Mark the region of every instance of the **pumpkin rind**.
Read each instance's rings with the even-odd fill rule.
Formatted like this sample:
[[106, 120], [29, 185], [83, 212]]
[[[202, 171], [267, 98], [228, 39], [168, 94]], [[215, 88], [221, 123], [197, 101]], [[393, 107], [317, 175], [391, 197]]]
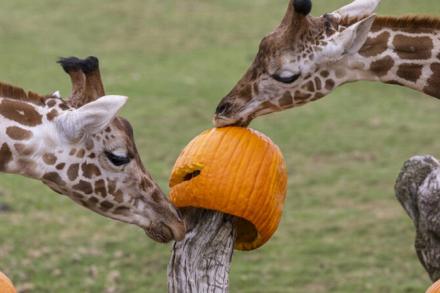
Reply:
[[438, 280], [438, 281], [431, 285], [431, 287], [425, 292], [428, 293], [440, 293], [440, 280]]
[[259, 247], [269, 240], [277, 228], [280, 220], [284, 203], [287, 185], [287, 174], [284, 159], [280, 150], [268, 137], [252, 129], [236, 127], [208, 129], [195, 138], [184, 148], [176, 162], [170, 178], [170, 199], [178, 207], [194, 207], [214, 210], [233, 215], [253, 224], [237, 223], [238, 236], [236, 243], [236, 249], [249, 250]]
[[0, 292], [3, 293], [16, 293], [16, 290], [13, 285], [11, 281], [6, 275], [1, 272], [0, 273]]

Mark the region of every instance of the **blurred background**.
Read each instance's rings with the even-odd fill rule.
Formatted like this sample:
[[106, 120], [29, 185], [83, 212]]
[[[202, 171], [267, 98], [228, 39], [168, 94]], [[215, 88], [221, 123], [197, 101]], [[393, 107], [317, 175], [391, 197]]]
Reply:
[[[290, 176], [287, 203], [281, 226], [273, 239], [258, 251], [235, 253], [231, 275], [231, 292], [423, 292], [431, 284], [413, 249], [414, 233], [412, 223], [394, 197], [393, 185], [403, 162], [415, 154], [440, 155], [439, 118], [440, 102], [411, 90], [377, 83], [360, 82], [341, 87], [328, 97], [307, 106], [257, 119], [251, 126], [270, 136], [282, 149], [286, 157]], [[211, 118], [218, 101], [233, 87], [252, 61], [260, 39], [278, 24], [285, 12], [288, 0], [188, 0], [182, 1], [160, 0], [85, 0], [69, 1], [47, 0], [0, 0], [0, 79], [42, 94], [60, 90], [64, 97], [70, 94], [70, 81], [55, 62], [61, 56], [100, 57], [103, 79], [108, 93], [129, 95], [130, 99], [122, 113], [134, 126], [136, 140], [142, 160], [166, 192], [169, 173], [176, 157], [188, 141], [204, 129], [211, 127]], [[9, 275], [22, 292], [166, 292], [166, 272], [171, 246], [152, 243], [139, 228], [109, 220], [82, 208], [67, 198], [54, 193], [39, 182], [15, 176], [1, 174], [0, 179], [0, 204], [10, 208], [0, 212], [0, 270]], [[413, 13], [440, 15], [440, 2], [436, 0], [385, 0], [377, 11], [384, 16]], [[349, 2], [340, 0], [322, 1], [315, 0], [313, 14], [317, 15], [334, 10]]]

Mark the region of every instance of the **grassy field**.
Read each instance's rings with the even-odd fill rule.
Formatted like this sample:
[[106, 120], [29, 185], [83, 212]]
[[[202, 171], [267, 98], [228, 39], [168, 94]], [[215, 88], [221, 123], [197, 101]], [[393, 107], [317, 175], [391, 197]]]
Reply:
[[[424, 292], [430, 283], [413, 250], [414, 227], [393, 195], [394, 181], [404, 161], [415, 154], [430, 154], [440, 156], [439, 120], [440, 102], [404, 88], [362, 82], [341, 87], [327, 98], [304, 107], [258, 119], [251, 126], [271, 136], [285, 154], [290, 175], [287, 203], [281, 226], [273, 239], [259, 251], [235, 254], [231, 276], [231, 292], [384, 292]], [[87, 0], [68, 1], [46, 0], [1, 0], [0, 5], [0, 79], [42, 93], [60, 90], [64, 96], [70, 92], [68, 78], [54, 62], [59, 56], [100, 56], [107, 92], [129, 95], [130, 99], [122, 114], [132, 122], [141, 155], [148, 168], [165, 190], [170, 169], [181, 148], [202, 130], [211, 127], [210, 118], [219, 99], [230, 90], [252, 60], [260, 38], [272, 29], [282, 17], [287, 1], [259, 0], [190, 0], [182, 1], [160, 0]], [[12, 207], [13, 211], [0, 214], [0, 270], [8, 274], [23, 292], [166, 292], [166, 268], [171, 246], [152, 243], [138, 228], [107, 220], [76, 205], [67, 198], [55, 194], [40, 183], [16, 176], [2, 175], [0, 179], [0, 201]], [[386, 0], [380, 7], [379, 14], [429, 13], [440, 15], [440, 2], [436, 0]], [[346, 1], [315, 1], [314, 15], [340, 7]]]

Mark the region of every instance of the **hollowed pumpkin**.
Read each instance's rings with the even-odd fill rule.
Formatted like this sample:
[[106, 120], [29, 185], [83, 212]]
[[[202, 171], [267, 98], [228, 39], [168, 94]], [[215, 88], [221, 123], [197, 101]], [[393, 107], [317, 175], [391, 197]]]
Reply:
[[259, 247], [269, 240], [277, 228], [280, 221], [285, 198], [287, 182], [287, 173], [283, 156], [279, 148], [266, 136], [252, 129], [237, 127], [227, 127], [207, 130], [195, 138], [184, 148], [176, 162], [171, 175], [169, 185], [171, 189], [170, 194], [171, 201], [178, 207], [193, 207], [214, 210], [233, 215], [240, 219], [236, 222], [237, 236], [235, 248], [241, 250], [251, 250]]
[[3, 293], [16, 293], [16, 290], [13, 285], [9, 278], [4, 274], [1, 271], [0, 274], [0, 292]]

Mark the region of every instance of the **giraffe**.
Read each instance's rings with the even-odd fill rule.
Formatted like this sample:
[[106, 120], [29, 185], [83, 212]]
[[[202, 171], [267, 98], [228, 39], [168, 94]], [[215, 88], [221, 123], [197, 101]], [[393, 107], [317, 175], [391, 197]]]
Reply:
[[381, 0], [357, 0], [333, 12], [317, 17], [310, 16], [312, 5], [311, 0], [290, 0], [287, 11], [280, 25], [271, 33], [262, 39], [255, 59], [248, 70], [231, 91], [218, 104], [213, 120], [216, 127], [231, 125], [247, 126], [251, 120], [259, 116], [299, 106], [324, 97], [339, 85], [360, 80], [376, 81], [408, 87], [440, 99], [440, 18], [415, 16], [391, 17], [380, 17], [373, 14]]
[[129, 122], [116, 115], [126, 102], [127, 96], [105, 95], [99, 69], [99, 63], [96, 57], [81, 59], [72, 57], [61, 59], [59, 62], [72, 81], [72, 94], [68, 100], [64, 101], [57, 92], [51, 95], [43, 96], [0, 82], [0, 172], [17, 174], [39, 180], [58, 193], [66, 195], [76, 203], [106, 217], [139, 226], [155, 241], [162, 242], [183, 239], [185, 232], [185, 225], [177, 211], [145, 169], [141, 161], [135, 145], [132, 128]]

